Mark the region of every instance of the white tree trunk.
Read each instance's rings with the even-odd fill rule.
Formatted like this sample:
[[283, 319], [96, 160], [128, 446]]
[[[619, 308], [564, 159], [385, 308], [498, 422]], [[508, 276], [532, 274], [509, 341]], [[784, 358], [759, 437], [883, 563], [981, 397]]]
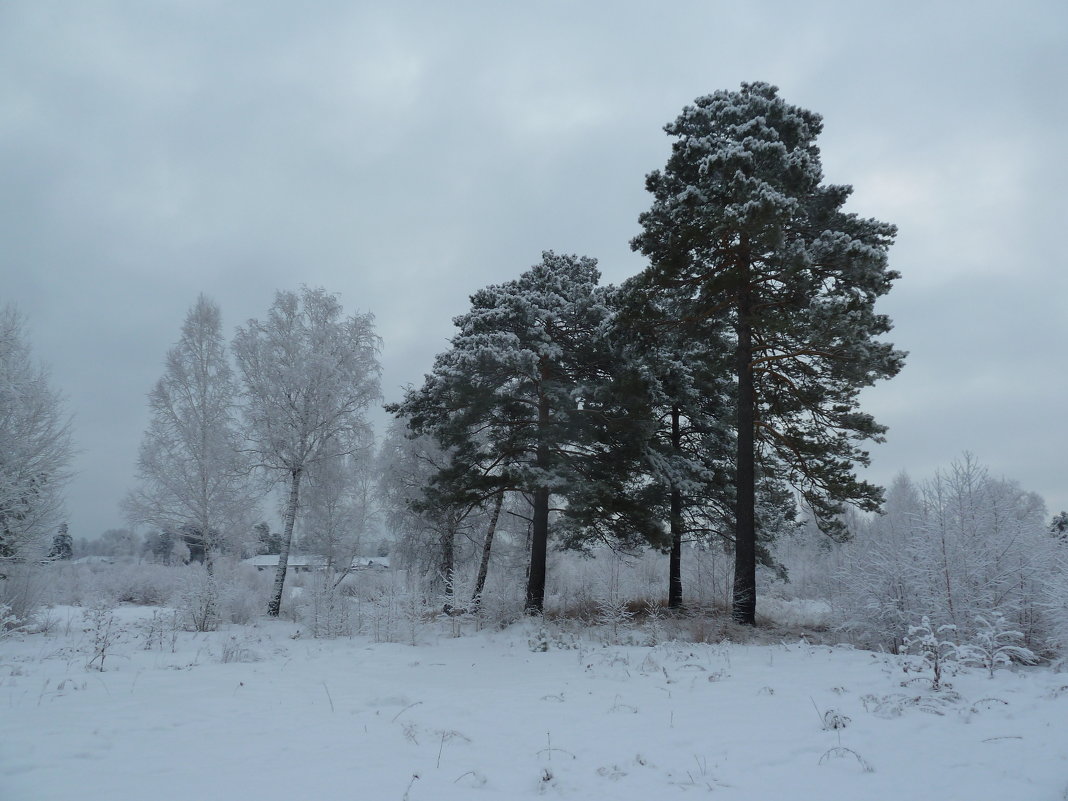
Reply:
[[280, 608], [293, 534], [295, 519], [299, 498], [299, 487], [301, 476], [301, 469], [291, 471], [290, 492], [285, 514], [283, 537], [273, 589], [267, 612], [269, 616], [276, 617], [280, 614]]

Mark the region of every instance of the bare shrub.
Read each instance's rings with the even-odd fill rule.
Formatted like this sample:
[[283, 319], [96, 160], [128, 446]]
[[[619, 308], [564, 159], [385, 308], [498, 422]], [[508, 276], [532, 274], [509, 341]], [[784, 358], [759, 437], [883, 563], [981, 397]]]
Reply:
[[177, 595], [176, 606], [187, 629], [200, 632], [213, 631], [217, 629], [220, 622], [219, 591], [217, 581], [201, 565], [190, 565], [184, 573], [181, 589]]
[[250, 639], [246, 636], [240, 636], [236, 634], [228, 634], [223, 636], [221, 643], [220, 658], [221, 663], [249, 663], [259, 661], [262, 656], [252, 647]]
[[10, 606], [4, 603], [0, 603], [0, 639], [21, 627], [17, 617], [13, 614]]
[[89, 658], [86, 663], [86, 669], [95, 669], [104, 673], [106, 657], [111, 653], [112, 646], [118, 641], [121, 632], [115, 620], [113, 606], [105, 600], [101, 600], [83, 611], [83, 618], [85, 625], [84, 631], [88, 636], [87, 646], [89, 653]]
[[319, 638], [334, 638], [353, 635], [352, 606], [351, 598], [340, 589], [337, 579], [333, 571], [321, 571], [312, 578], [305, 589], [307, 593], [307, 619], [314, 637]]
[[154, 609], [151, 618], [142, 621], [139, 628], [143, 641], [144, 650], [158, 650], [162, 652], [168, 647], [172, 653], [176, 650], [177, 639], [182, 627], [181, 618], [177, 610], [162, 611]]
[[404, 598], [409, 594], [391, 582], [369, 596], [362, 607], [367, 630], [376, 642], [398, 642], [404, 615], [402, 610]]
[[664, 622], [665, 639], [696, 643], [717, 644], [729, 639], [732, 630], [729, 616], [718, 609], [689, 606], [685, 614], [666, 618]]

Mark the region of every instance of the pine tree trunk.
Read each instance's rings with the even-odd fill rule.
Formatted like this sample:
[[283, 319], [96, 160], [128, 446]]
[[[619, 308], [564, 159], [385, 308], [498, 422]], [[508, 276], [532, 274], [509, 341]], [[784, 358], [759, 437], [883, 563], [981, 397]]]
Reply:
[[291, 472], [291, 479], [290, 492], [284, 519], [284, 528], [276, 573], [271, 598], [268, 604], [267, 615], [274, 617], [279, 616], [284, 583], [286, 575], [299, 497], [299, 486], [301, 478], [301, 469], [296, 469]]
[[736, 623], [751, 625], [755, 624], [756, 592], [755, 474], [754, 428], [755, 424], [755, 393], [752, 364], [751, 297], [749, 293], [749, 264], [743, 264], [741, 269], [738, 311], [735, 365], [738, 383], [737, 422], [735, 563], [732, 616]]
[[487, 577], [492, 545], [504, 498], [504, 491], [497, 495], [491, 515], [484, 543], [479, 569], [471, 602], [472, 611], [477, 612], [481, 602], [485, 584]]
[[[550, 493], [548, 487], [538, 487], [534, 493], [530, 566], [525, 606], [525, 612], [530, 615], [541, 615], [544, 610], [548, 532], [549, 499]], [[538, 408], [538, 444], [536, 454], [536, 466], [543, 470], [549, 469], [549, 452], [547, 444], [549, 417], [549, 401], [544, 389], [544, 385], [548, 379], [548, 368], [545, 357], [542, 357], [540, 368], [539, 401]]]
[[[675, 610], [681, 609], [683, 600], [683, 589], [681, 571], [681, 550], [683, 523], [682, 516], [682, 493], [673, 480], [670, 491], [670, 519], [671, 549], [669, 559], [669, 585], [668, 608]], [[673, 406], [671, 413], [672, 419], [672, 446], [674, 454], [678, 456], [681, 449], [680, 412], [678, 406]]]
[[535, 490], [532, 529], [530, 567], [526, 597], [525, 612], [530, 615], [539, 615], [543, 613], [546, 576], [548, 529], [549, 489], [545, 487]]

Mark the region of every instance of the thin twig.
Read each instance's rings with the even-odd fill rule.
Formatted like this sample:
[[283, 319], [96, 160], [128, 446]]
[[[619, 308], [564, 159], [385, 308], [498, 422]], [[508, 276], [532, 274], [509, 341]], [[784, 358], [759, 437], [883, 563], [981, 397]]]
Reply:
[[874, 772], [874, 767], [858, 753], [849, 747], [837, 746], [825, 752], [819, 759], [818, 764], [821, 765], [831, 756], [842, 757], [846, 754], [853, 755], [865, 773], [870, 773]]
[[420, 778], [418, 774], [413, 773], [409, 784], [402, 798], [402, 801], [409, 801], [410, 791], [415, 781]]
[[391, 721], [391, 722], [395, 722], [400, 715], [412, 708], [423, 703], [422, 701], [417, 701], [405, 707], [397, 713]]
[[568, 755], [573, 759], [577, 759], [575, 754], [565, 749], [552, 747], [551, 744], [551, 734], [547, 731], [547, 747], [536, 752], [538, 754], [547, 753], [547, 761], [551, 763], [552, 759], [551, 755], [554, 750]]
[[820, 711], [818, 706], [814, 700], [815, 699], [810, 695], [810, 700], [813, 706], [822, 725], [825, 723], [823, 715]]

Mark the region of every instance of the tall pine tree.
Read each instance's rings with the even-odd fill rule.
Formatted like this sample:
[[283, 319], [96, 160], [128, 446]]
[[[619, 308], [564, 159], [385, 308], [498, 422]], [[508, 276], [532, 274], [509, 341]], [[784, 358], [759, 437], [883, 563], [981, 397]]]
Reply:
[[412, 432], [431, 435], [451, 453], [451, 468], [435, 478], [435, 495], [460, 500], [482, 496], [486, 501], [505, 489], [526, 493], [533, 498], [531, 549], [525, 609], [534, 615], [543, 611], [551, 495], [565, 494], [577, 485], [576, 465], [591, 448], [584, 421], [584, 399], [603, 378], [605, 330], [610, 314], [594, 259], [549, 253], [516, 280], [483, 288], [471, 297], [471, 310], [453, 321], [458, 329], [449, 350], [439, 355], [422, 388], [409, 392], [404, 402], [390, 409], [400, 417], [408, 418]]
[[736, 436], [735, 469], [735, 575], [733, 613], [738, 622], [753, 624], [756, 604], [756, 488], [760, 462], [778, 461], [827, 533], [841, 533], [836, 517], [848, 501], [870, 511], [879, 507], [881, 489], [856, 477], [853, 465], [869, 462], [861, 442], [880, 441], [885, 429], [857, 407], [859, 390], [900, 371], [905, 354], [876, 338], [892, 328], [889, 318], [874, 311], [875, 300], [888, 291], [897, 274], [887, 267], [887, 252], [895, 234], [894, 226], [842, 211], [851, 188], [824, 184], [817, 139], [823, 125], [820, 116], [784, 102], [773, 85], [755, 83], [700, 98], [664, 129], [675, 139], [666, 167], [647, 176], [646, 187], [655, 196], [652, 208], [641, 216], [642, 232], [631, 244], [651, 260], [644, 279], [672, 302], [680, 321], [719, 321], [728, 326], [732, 350]]

